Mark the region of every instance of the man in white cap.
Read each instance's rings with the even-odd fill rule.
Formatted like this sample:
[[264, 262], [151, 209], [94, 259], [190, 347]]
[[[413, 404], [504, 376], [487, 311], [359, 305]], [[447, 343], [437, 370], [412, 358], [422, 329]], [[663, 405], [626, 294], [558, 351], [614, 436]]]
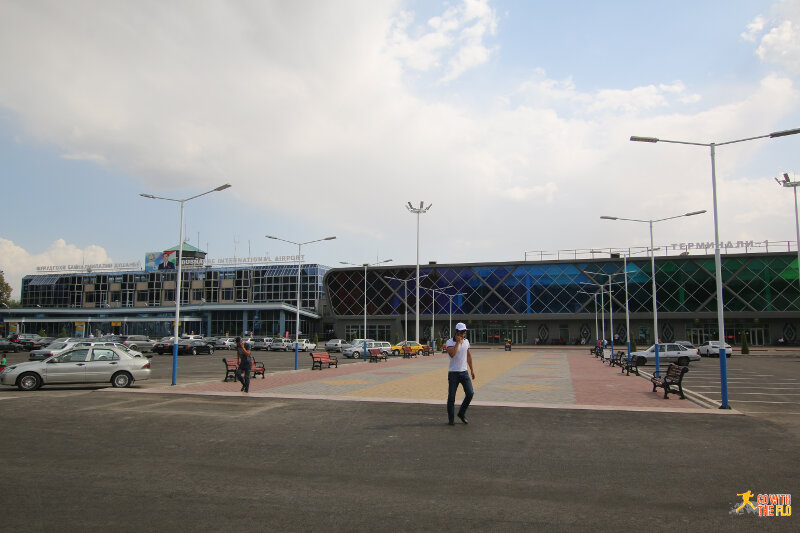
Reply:
[[469, 342], [466, 338], [467, 326], [460, 322], [456, 324], [454, 337], [447, 340], [446, 349], [449, 356], [449, 366], [448, 381], [449, 385], [447, 405], [448, 421], [449, 425], [454, 425], [454, 407], [456, 392], [460, 383], [464, 389], [465, 397], [458, 412], [458, 416], [464, 424], [468, 424], [465, 414], [474, 394], [472, 382], [470, 378], [475, 379]]

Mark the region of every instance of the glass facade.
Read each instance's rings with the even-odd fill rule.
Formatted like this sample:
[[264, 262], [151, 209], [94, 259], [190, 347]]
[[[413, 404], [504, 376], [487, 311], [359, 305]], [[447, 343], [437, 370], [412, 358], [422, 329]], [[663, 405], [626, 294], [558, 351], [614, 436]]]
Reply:
[[[649, 257], [627, 261], [628, 299], [624, 290], [625, 268], [622, 258], [569, 261], [420, 266], [420, 339], [436, 339], [449, 336], [450, 318], [471, 322], [471, 335], [476, 342], [498, 343], [507, 338], [517, 343], [573, 343], [588, 342], [599, 337], [594, 316], [603, 313], [606, 337], [624, 341], [628, 336], [624, 321], [626, 304], [631, 317], [632, 341], [652, 343], [652, 273]], [[800, 311], [797, 255], [792, 253], [722, 255], [723, 297], [726, 320], [726, 336], [736, 343], [746, 334], [754, 344], [764, 344], [796, 329]], [[714, 256], [657, 257], [655, 261], [660, 338], [667, 340], [692, 336], [699, 343], [711, 337], [716, 329], [717, 306]], [[366, 311], [374, 325], [390, 323], [395, 337], [404, 331], [407, 305], [412, 332], [416, 302], [415, 267], [376, 267], [366, 272]], [[332, 269], [324, 279], [331, 313], [337, 322], [351, 324], [364, 315], [364, 269]], [[604, 286], [604, 308], [600, 309], [601, 297], [585, 294], [600, 290]], [[614, 329], [610, 329], [609, 313], [614, 310]]]
[[[28, 332], [44, 331], [47, 336], [72, 336], [85, 326], [87, 335], [99, 331], [104, 333], [141, 334], [157, 337], [171, 335], [173, 326], [176, 291], [176, 271], [147, 271], [29, 275], [22, 279], [21, 306], [1, 313], [6, 331], [10, 331], [12, 323]], [[295, 331], [297, 295], [298, 266], [281, 264], [240, 267], [186, 268], [181, 272], [181, 332], [211, 335], [238, 335], [244, 332], [267, 336], [284, 335]], [[319, 318], [323, 305], [322, 279], [330, 267], [314, 264], [303, 264], [300, 272], [301, 333], [310, 336], [319, 331]]]

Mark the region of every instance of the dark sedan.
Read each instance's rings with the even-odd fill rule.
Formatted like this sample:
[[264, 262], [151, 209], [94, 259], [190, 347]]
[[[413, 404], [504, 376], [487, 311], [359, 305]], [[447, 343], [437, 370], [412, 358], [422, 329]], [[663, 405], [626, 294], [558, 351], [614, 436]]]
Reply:
[[[214, 346], [209, 344], [202, 340], [194, 340], [180, 339], [178, 346], [178, 355], [197, 355], [198, 353], [213, 354], [214, 352]], [[162, 341], [154, 345], [153, 351], [159, 354], [168, 354], [173, 353], [173, 345], [172, 341], [164, 342]]]
[[7, 339], [0, 339], [0, 352], [4, 353], [11, 352], [19, 352], [26, 351], [25, 347], [19, 343], [15, 342], [12, 342]]

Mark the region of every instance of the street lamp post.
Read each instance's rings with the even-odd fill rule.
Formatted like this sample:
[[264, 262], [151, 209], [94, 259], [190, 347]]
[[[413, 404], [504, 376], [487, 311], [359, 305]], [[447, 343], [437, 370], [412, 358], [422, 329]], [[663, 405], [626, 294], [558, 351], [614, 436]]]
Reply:
[[269, 235], [265, 235], [266, 238], [284, 242], [298, 246], [298, 252], [297, 291], [296, 314], [295, 356], [295, 364], [294, 369], [298, 370], [299, 348], [300, 312], [301, 302], [301, 278], [300, 273], [302, 266], [302, 256], [301, 249], [303, 245], [324, 241], [333, 240], [337, 238], [334, 236], [324, 238], [300, 243], [283, 239]]
[[390, 276], [383, 276], [387, 279], [403, 282], [404, 297], [405, 305], [405, 332], [404, 341], [408, 340], [408, 303], [407, 298], [408, 294], [407, 289], [407, 282], [415, 278], [400, 279], [396, 277]]
[[667, 140], [651, 137], [630, 136], [630, 140], [636, 142], [656, 143], [661, 142], [710, 147], [711, 162], [713, 209], [714, 216], [715, 258], [716, 291], [718, 311], [718, 328], [720, 347], [719, 351], [720, 359], [721, 394], [721, 409], [730, 409], [728, 402], [727, 371], [725, 348], [724, 319], [721, 262], [719, 240], [715, 161], [715, 147], [757, 139], [782, 137], [800, 133], [800, 128], [796, 129], [779, 131], [764, 135], [719, 143], [703, 143]]
[[365, 263], [360, 265], [347, 262], [340, 262], [341, 264], [353, 266], [364, 266], [364, 338], [363, 359], [367, 360], [367, 288], [367, 267], [374, 266], [392, 261], [392, 259], [388, 259], [386, 260], [380, 261], [373, 263]]
[[455, 288], [451, 286], [446, 287], [437, 289], [438, 288], [432, 288], [432, 320], [431, 341], [431, 345], [432, 351], [434, 354], [436, 350], [435, 337], [435, 298], [437, 292], [447, 295], [444, 289]]
[[419, 344], [419, 320], [420, 316], [419, 303], [419, 283], [420, 279], [419, 266], [419, 215], [427, 212], [431, 208], [432, 204], [430, 204], [426, 207], [424, 207], [424, 202], [421, 200], [419, 208], [415, 208], [409, 201], [406, 207], [410, 212], [417, 215], [417, 235], [416, 258], [416, 294], [415, 325], [416, 328], [415, 333], [415, 341]]
[[593, 297], [594, 305], [595, 320], [596, 332], [596, 340], [599, 339], [600, 331], [599, 333], [599, 328], [597, 308], [597, 304], [596, 300], [597, 292], [591, 292], [580, 290], [576, 291], [579, 293], [590, 295]]
[[631, 221], [649, 224], [650, 236], [650, 253], [652, 277], [652, 289], [653, 311], [654, 331], [655, 369], [655, 376], [660, 377], [659, 343], [657, 310], [656, 291], [656, 273], [654, 259], [653, 224], [659, 222], [684, 217], [694, 216], [705, 213], [707, 210], [700, 210], [679, 215], [653, 220], [630, 219], [626, 218], [607, 216], [601, 216], [600, 219], [610, 220]]
[[177, 199], [162, 197], [144, 193], [140, 193], [140, 196], [150, 199], [158, 199], [180, 203], [180, 218], [179, 239], [177, 263], [176, 295], [175, 302], [175, 313], [174, 334], [173, 355], [172, 386], [176, 385], [179, 333], [180, 310], [181, 294], [182, 260], [183, 238], [184, 204], [190, 200], [215, 192], [221, 191], [231, 187], [231, 184], [225, 184], [211, 190], [183, 199]]
[[798, 208], [797, 187], [800, 186], [800, 181], [790, 181], [787, 173], [783, 173], [784, 180], [782, 181], [775, 178], [776, 182], [784, 187], [793, 189], [794, 193], [794, 197], [796, 221], [796, 231], [798, 259], [798, 281], [800, 284], [800, 218], [798, 214]]

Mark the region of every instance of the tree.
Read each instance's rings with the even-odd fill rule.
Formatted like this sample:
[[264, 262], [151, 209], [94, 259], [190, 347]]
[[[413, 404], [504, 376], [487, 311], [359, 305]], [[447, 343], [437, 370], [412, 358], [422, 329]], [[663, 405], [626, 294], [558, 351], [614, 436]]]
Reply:
[[741, 337], [741, 353], [744, 355], [749, 355], [750, 351], [749, 347], [748, 338], [746, 332], [742, 332]]
[[0, 271], [0, 303], [0, 307], [7, 306], [11, 307], [11, 298], [12, 288], [5, 280], [3, 271]]

